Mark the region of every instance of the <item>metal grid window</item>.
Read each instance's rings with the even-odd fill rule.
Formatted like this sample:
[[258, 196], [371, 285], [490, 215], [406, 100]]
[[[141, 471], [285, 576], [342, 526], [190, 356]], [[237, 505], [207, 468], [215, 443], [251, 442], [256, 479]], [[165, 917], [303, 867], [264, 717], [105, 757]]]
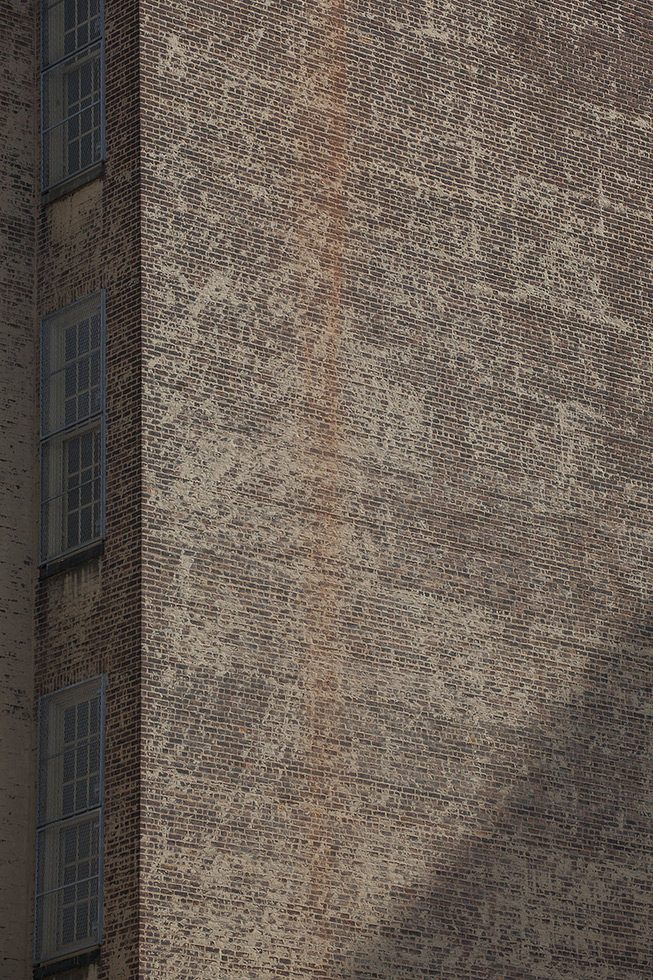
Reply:
[[100, 292], [46, 318], [42, 323], [41, 348], [41, 559], [44, 563], [86, 547], [103, 537], [104, 502], [104, 294]]
[[102, 879], [104, 679], [100, 677], [64, 689], [41, 699], [39, 714], [39, 740], [35, 949], [35, 962], [41, 963], [96, 946], [101, 942], [102, 896]]
[[42, 83], [41, 88], [42, 132], [42, 190], [47, 190], [86, 170], [104, 158], [104, 79], [103, 0], [41, 0]]

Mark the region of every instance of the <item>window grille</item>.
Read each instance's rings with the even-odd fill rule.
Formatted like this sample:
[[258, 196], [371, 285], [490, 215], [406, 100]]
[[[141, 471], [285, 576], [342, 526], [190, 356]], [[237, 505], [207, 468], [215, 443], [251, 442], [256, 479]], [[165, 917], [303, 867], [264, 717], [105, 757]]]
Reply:
[[79, 550], [103, 537], [104, 512], [104, 294], [100, 292], [46, 318], [42, 324], [41, 347], [41, 559], [43, 563]]
[[41, 57], [42, 187], [44, 191], [91, 167], [104, 157], [104, 67], [103, 0], [41, 0]]
[[36, 905], [34, 953], [36, 962], [40, 963], [96, 946], [100, 943], [102, 923], [102, 866], [104, 727], [104, 678], [100, 677], [64, 689], [41, 699], [39, 709], [39, 746], [38, 779]]

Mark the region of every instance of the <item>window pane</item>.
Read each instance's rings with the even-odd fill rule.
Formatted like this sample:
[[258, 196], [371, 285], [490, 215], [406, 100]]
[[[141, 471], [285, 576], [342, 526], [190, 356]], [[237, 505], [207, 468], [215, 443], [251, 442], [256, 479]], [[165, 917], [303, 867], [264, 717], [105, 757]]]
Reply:
[[92, 354], [90, 358], [90, 384], [92, 388], [99, 388], [100, 378], [100, 362], [98, 349], [99, 341], [98, 337], [95, 348], [95, 353]]
[[64, 945], [72, 943], [74, 940], [74, 898], [73, 900], [73, 904], [68, 905], [64, 904], [62, 911], [62, 942]]
[[88, 732], [89, 706], [87, 701], [82, 701], [77, 708], [77, 740], [87, 738]]
[[[74, 173], [81, 169], [80, 158], [80, 151], [79, 142], [76, 140], [71, 138], [67, 147], [67, 157], [68, 173]], [[75, 120], [75, 130], [77, 127], [77, 120]]]
[[78, 417], [84, 418], [89, 416], [90, 412], [90, 396], [88, 390], [79, 394], [77, 404], [77, 409]]
[[88, 741], [84, 740], [77, 748], [76, 769], [78, 777], [87, 775], [88, 771]]
[[63, 793], [62, 816], [68, 816], [73, 815], [75, 811], [75, 785], [71, 782], [63, 786]]
[[92, 734], [96, 734], [99, 729], [99, 724], [100, 704], [99, 697], [95, 697], [90, 701], [89, 714], [89, 718], [90, 730]]
[[82, 541], [92, 539], [92, 508], [86, 507], [80, 511], [80, 536]]
[[71, 70], [64, 77], [67, 90], [67, 101], [69, 105], [79, 101], [79, 73]]
[[67, 453], [68, 460], [67, 465], [68, 484], [70, 485], [70, 481], [80, 468], [80, 441], [79, 437], [75, 437], [66, 441]]
[[93, 437], [93, 433], [87, 431], [81, 438], [81, 468], [88, 468], [92, 465], [93, 457], [93, 448], [94, 442]]
[[66, 364], [64, 371], [65, 385], [64, 390], [67, 398], [75, 394], [77, 387], [77, 368], [76, 361]]
[[89, 321], [86, 319], [82, 319], [78, 325], [78, 354], [88, 353], [90, 332], [89, 327]]
[[83, 390], [87, 389], [89, 385], [90, 369], [90, 358], [83, 358], [78, 362], [77, 381], [78, 389]]
[[88, 782], [79, 779], [76, 784], [75, 805], [76, 812], [82, 812], [88, 808]]
[[77, 333], [76, 326], [74, 324], [65, 327], [65, 361], [71, 361], [77, 356]]
[[[76, 0], [63, 0], [64, 14], [64, 28], [67, 33], [75, 29], [76, 22]], [[52, 5], [55, 9], [57, 5], [56, 3]]]
[[77, 921], [76, 936], [77, 940], [85, 938], [88, 934], [88, 902], [83, 902], [77, 905]]
[[75, 739], [76, 723], [76, 708], [72, 706], [65, 709], [64, 716], [64, 741], [69, 742]]

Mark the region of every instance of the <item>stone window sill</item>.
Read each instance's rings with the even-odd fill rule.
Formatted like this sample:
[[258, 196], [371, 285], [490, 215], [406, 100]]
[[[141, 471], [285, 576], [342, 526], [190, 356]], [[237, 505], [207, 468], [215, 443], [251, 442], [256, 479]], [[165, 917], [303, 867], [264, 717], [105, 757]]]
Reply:
[[104, 541], [100, 540], [79, 551], [48, 562], [40, 567], [39, 572], [39, 579], [42, 580], [65, 571], [90, 560], [98, 557], [102, 555], [104, 551]]
[[59, 184], [47, 190], [42, 193], [42, 203], [48, 204], [68, 194], [73, 192], [86, 184], [102, 176], [104, 172], [104, 161], [101, 161], [91, 167], [81, 172], [76, 174]]
[[[67, 972], [81, 970], [100, 959], [100, 947], [98, 946], [92, 949], [55, 961], [34, 967], [33, 972], [33, 980], [45, 980], [45, 978], [62, 974]], [[80, 980], [83, 974], [72, 973], [70, 979], [80, 977]]]

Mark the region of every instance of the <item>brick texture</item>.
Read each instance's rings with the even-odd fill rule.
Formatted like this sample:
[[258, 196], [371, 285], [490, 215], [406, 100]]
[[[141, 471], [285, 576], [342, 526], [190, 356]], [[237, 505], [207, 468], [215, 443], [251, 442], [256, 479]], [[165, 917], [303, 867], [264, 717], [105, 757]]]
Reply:
[[36, 347], [33, 314], [34, 263], [34, 125], [35, 97], [34, 26], [32, 4], [0, 0], [0, 35], [3, 53], [0, 62], [0, 102], [4, 116], [0, 134], [0, 979], [25, 980], [31, 957], [31, 893], [33, 870], [33, 728], [32, 705], [34, 645], [34, 587], [36, 528], [34, 521], [36, 485]]
[[[0, 96], [17, 109], [0, 152], [0, 238], [8, 253], [0, 373], [3, 484], [0, 523], [11, 529], [0, 553], [3, 600], [0, 713], [3, 748], [0, 785], [11, 805], [0, 813], [0, 846], [26, 855], [0, 877], [0, 978], [27, 980], [33, 811], [31, 658], [36, 595], [35, 696], [104, 671], [108, 677], [104, 941], [101, 959], [74, 980], [273, 980], [648, 980], [651, 976], [651, 573], [652, 207], [650, 66], [653, 60], [653, 16], [646, 0], [176, 0], [106, 0], [108, 160], [103, 177], [48, 205], [34, 200], [35, 5], [0, 0], [0, 28], [9, 38], [9, 60], [0, 65]], [[36, 583], [36, 325], [39, 317], [101, 287], [107, 290], [108, 354], [107, 534], [103, 556]], [[36, 299], [32, 293], [32, 233], [36, 232]]]
[[645, 978], [653, 973], [650, 948], [651, 434], [651, 17], [649, 3], [349, 0], [157, 3], [142, 0], [143, 463], [144, 469], [142, 974], [178, 980], [233, 978]]

